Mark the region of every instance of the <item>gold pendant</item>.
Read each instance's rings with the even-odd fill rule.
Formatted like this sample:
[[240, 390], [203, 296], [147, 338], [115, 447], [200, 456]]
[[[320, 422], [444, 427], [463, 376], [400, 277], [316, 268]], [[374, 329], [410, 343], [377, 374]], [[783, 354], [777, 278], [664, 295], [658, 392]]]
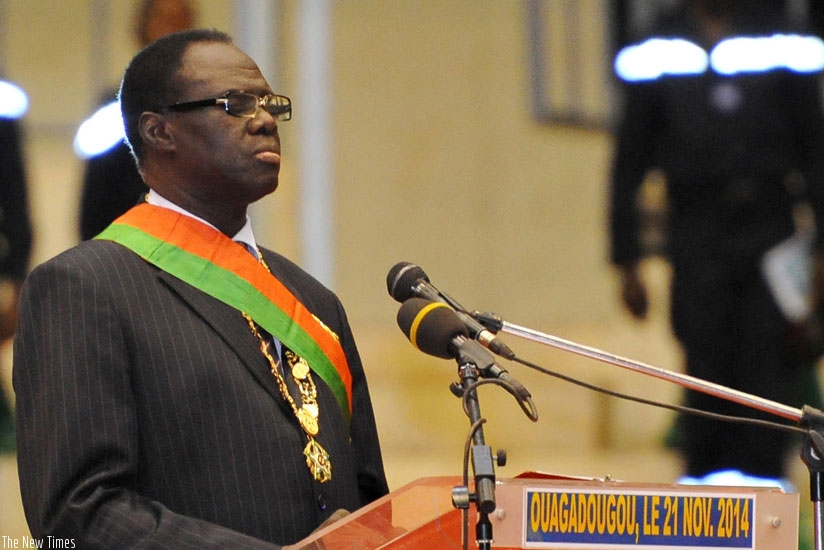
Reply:
[[306, 463], [315, 480], [321, 483], [327, 482], [332, 479], [331, 463], [329, 455], [318, 442], [309, 436], [309, 440], [303, 452], [306, 458]]
[[305, 380], [310, 370], [308, 363], [302, 358], [299, 358], [297, 362], [295, 362], [291, 369], [292, 376], [299, 380]]
[[319, 425], [316, 416], [313, 416], [311, 412], [304, 406], [297, 410], [297, 417], [301, 426], [309, 436], [316, 436], [319, 430]]
[[317, 419], [319, 415], [319, 411], [317, 403], [303, 403], [302, 408], [306, 410], [313, 418]]

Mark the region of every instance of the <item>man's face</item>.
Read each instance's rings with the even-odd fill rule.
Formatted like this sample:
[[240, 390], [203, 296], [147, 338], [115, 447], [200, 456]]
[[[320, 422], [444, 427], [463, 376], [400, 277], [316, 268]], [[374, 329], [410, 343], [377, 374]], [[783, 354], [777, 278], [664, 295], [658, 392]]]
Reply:
[[[183, 187], [182, 192], [199, 202], [216, 205], [248, 205], [277, 189], [280, 164], [280, 143], [277, 120], [261, 109], [254, 118], [243, 118], [229, 115], [221, 105], [178, 113], [169, 113], [169, 123], [174, 131], [175, 143], [174, 160], [176, 172], [181, 176], [171, 184]], [[219, 97], [230, 91], [244, 91], [260, 96], [273, 93], [255, 63], [244, 53], [232, 45], [220, 43], [194, 43], [185, 53], [178, 79], [182, 83], [180, 95], [174, 102], [184, 102]]]

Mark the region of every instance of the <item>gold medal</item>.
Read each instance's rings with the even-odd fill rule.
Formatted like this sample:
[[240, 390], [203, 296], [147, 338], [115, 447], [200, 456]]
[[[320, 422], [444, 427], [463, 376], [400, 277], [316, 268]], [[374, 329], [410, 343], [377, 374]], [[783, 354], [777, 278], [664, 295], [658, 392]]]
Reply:
[[306, 410], [313, 418], [317, 419], [319, 415], [319, 411], [317, 403], [303, 403], [302, 408]]
[[302, 380], [306, 379], [306, 378], [309, 373], [310, 369], [307, 363], [303, 358], [299, 358], [292, 367], [291, 371], [292, 375], [295, 379]]
[[332, 476], [331, 465], [327, 451], [314, 439], [310, 436], [309, 441], [303, 451], [306, 458], [306, 463], [315, 480], [321, 483], [331, 480]]
[[319, 425], [317, 419], [312, 416], [311, 412], [307, 410], [305, 406], [297, 410], [297, 417], [301, 426], [306, 433], [311, 436], [316, 436], [319, 430]]

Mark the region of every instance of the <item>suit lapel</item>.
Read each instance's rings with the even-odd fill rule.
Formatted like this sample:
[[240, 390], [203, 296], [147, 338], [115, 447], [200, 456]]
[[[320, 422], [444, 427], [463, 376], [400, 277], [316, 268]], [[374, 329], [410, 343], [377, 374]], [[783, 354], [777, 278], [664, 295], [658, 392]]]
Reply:
[[287, 412], [292, 413], [291, 408], [281, 395], [267, 361], [259, 349], [257, 341], [240, 312], [186, 283], [163, 271], [158, 269], [158, 277], [178, 294], [220, 337], [235, 353], [244, 365], [257, 380]]

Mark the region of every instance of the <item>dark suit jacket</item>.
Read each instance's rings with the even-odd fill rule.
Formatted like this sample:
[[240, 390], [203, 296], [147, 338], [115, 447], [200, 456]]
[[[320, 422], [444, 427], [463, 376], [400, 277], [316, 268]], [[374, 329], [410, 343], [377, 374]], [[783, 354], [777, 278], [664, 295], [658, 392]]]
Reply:
[[306, 438], [281, 394], [253, 335], [239, 312], [154, 267], [120, 245], [106, 241], [87, 241], [36, 268], [27, 279], [22, 296], [19, 328], [15, 342], [13, 379], [17, 397], [18, 461], [22, 498], [32, 536], [73, 538], [77, 548], [272, 548], [301, 540], [337, 508], [355, 509], [388, 492], [373, 413], [362, 366], [343, 308], [335, 295], [291, 262], [268, 250], [263, 254], [273, 273], [318, 317], [340, 337], [353, 377], [354, 404], [351, 425], [347, 425], [329, 388], [315, 375], [321, 414], [318, 440], [332, 456], [333, 480], [321, 485], [311, 478], [302, 453]]

